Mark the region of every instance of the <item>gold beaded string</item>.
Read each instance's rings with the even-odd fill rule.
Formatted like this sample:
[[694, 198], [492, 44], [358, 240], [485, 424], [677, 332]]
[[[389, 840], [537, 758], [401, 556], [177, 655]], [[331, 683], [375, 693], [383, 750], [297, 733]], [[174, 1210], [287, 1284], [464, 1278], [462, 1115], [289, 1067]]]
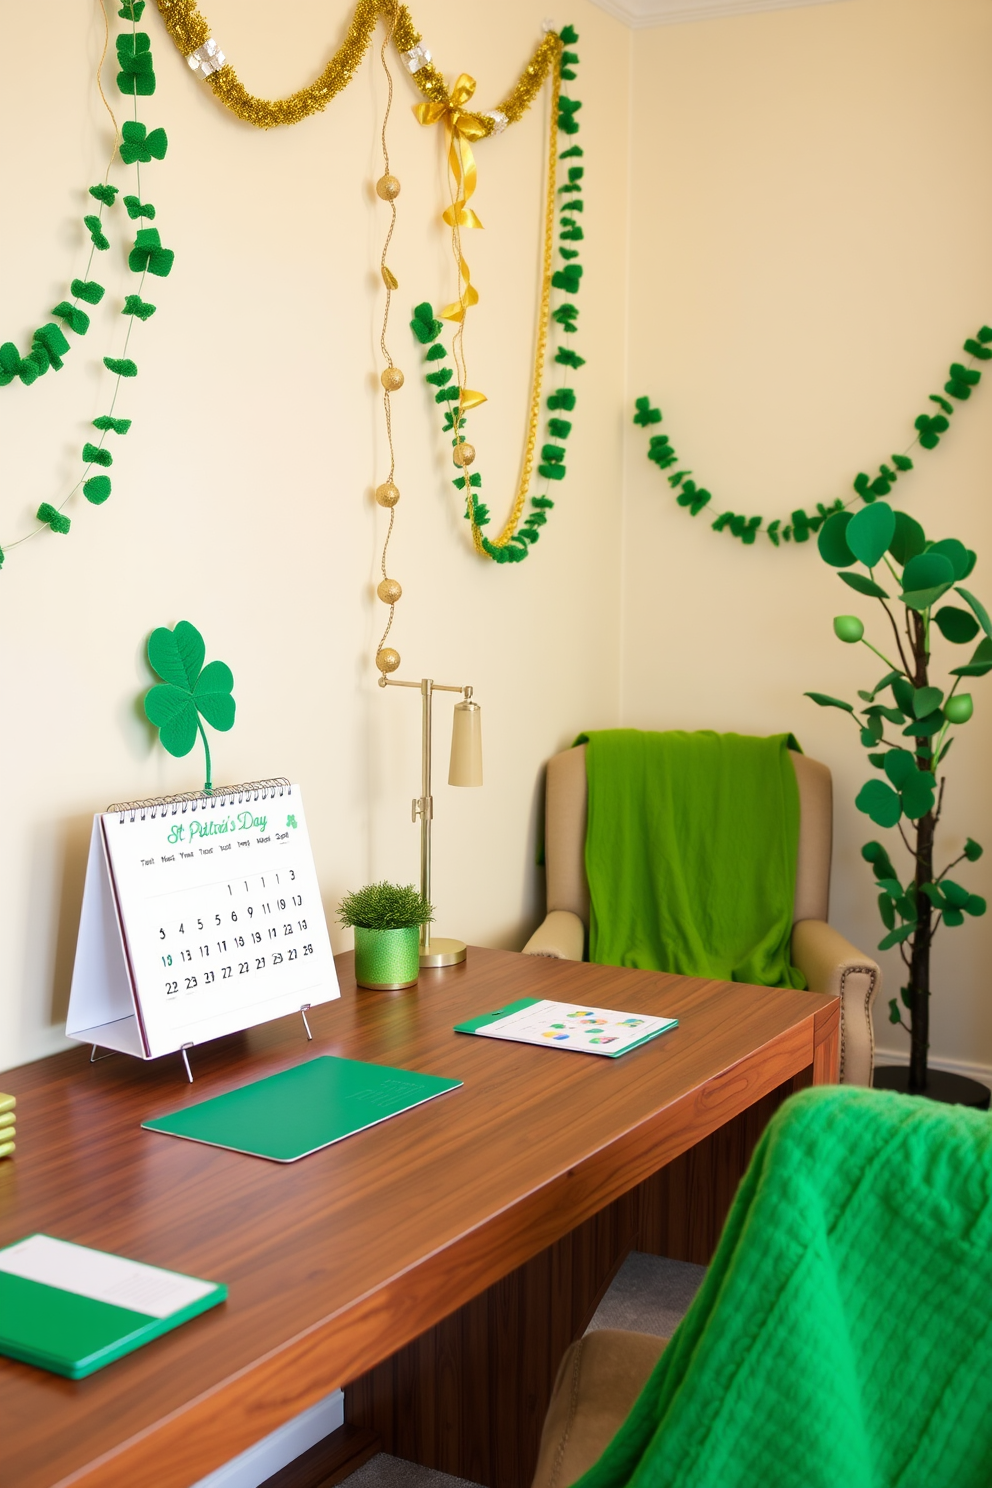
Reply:
[[[358, 0], [343, 44], [312, 83], [283, 99], [267, 100], [250, 94], [242, 85], [233, 66], [226, 62], [206, 80], [220, 103], [244, 121], [262, 129], [296, 123], [324, 109], [353, 79], [369, 47], [379, 14], [394, 16], [393, 38], [398, 51], [405, 55], [420, 45], [422, 39], [405, 4], [396, 8], [396, 0]], [[558, 37], [549, 32], [497, 110], [510, 123], [517, 122], [538, 94], [555, 59]], [[194, 0], [156, 0], [167, 31], [182, 56], [189, 57], [211, 38], [211, 27]], [[441, 72], [429, 61], [424, 61], [412, 75], [415, 85], [425, 98], [450, 106], [450, 98]], [[471, 113], [486, 136], [498, 131], [500, 123], [489, 113]]]
[[388, 621], [376, 651], [376, 665], [383, 674], [396, 670], [400, 663], [399, 653], [386, 645], [393, 623], [396, 603], [402, 595], [401, 585], [387, 575], [387, 554], [395, 520], [395, 508], [401, 494], [394, 482], [395, 460], [391, 420], [391, 394], [402, 387], [405, 375], [394, 364], [386, 340], [393, 289], [398, 289], [398, 283], [386, 261], [396, 222], [396, 201], [401, 189], [399, 180], [391, 173], [387, 140], [387, 128], [393, 100], [393, 80], [386, 57], [387, 48], [395, 30], [398, 8], [393, 0], [380, 53], [380, 59], [387, 83], [387, 96], [380, 136], [384, 172], [375, 187], [378, 197], [390, 206], [391, 216], [380, 259], [380, 272], [385, 288], [385, 301], [380, 346], [386, 365], [379, 376], [383, 391], [384, 416], [389, 452], [389, 473], [386, 481], [376, 487], [375, 498], [378, 504], [389, 510], [389, 520], [381, 555], [381, 580], [377, 587], [377, 597], [389, 607]]
[[[533, 472], [550, 322], [555, 222], [560, 81], [560, 67], [553, 68], [544, 225], [541, 286], [527, 434], [520, 477], [512, 509], [500, 534], [493, 542], [493, 546], [504, 547], [513, 536], [524, 511]], [[460, 402], [458, 412], [458, 427], [452, 459], [465, 476], [468, 495], [469, 468], [476, 458], [476, 450], [460, 433], [462, 408]], [[460, 388], [465, 388], [467, 380], [462, 339], [464, 317], [455, 334], [452, 351], [458, 370]], [[473, 520], [472, 535], [476, 550], [483, 556], [482, 530]], [[453, 229], [454, 253], [457, 267], [460, 254], [457, 220]], [[557, 52], [561, 50], [560, 38], [554, 36]]]
[[[560, 77], [560, 68], [556, 66], [553, 73], [549, 136], [547, 185], [541, 290], [527, 439], [518, 489], [510, 516], [494, 545], [501, 547], [508, 543], [520, 521], [529, 491], [533, 471], [549, 332], [553, 266], [553, 251], [555, 223]], [[481, 551], [481, 534], [476, 530], [472, 533]], [[555, 37], [560, 53], [562, 43]]]

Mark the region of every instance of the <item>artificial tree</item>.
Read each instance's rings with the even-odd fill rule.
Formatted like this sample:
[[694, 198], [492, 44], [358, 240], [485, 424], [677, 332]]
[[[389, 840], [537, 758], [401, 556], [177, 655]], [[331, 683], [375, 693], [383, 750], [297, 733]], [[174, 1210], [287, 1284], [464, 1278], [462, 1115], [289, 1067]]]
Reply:
[[[986, 911], [986, 901], [946, 875], [960, 862], [978, 860], [984, 849], [969, 836], [960, 854], [937, 873], [934, 866], [934, 834], [944, 803], [945, 776], [939, 772], [955, 739], [952, 730], [967, 724], [973, 713], [972, 694], [958, 690], [963, 679], [982, 677], [992, 670], [992, 623], [984, 606], [964, 584], [975, 565], [977, 555], [955, 537], [929, 542], [920, 523], [877, 498], [854, 514], [845, 510], [830, 516], [817, 540], [821, 556], [852, 590], [879, 603], [896, 649], [892, 658], [866, 639], [863, 620], [850, 614], [834, 618], [834, 632], [843, 643], [863, 643], [886, 664], [887, 672], [871, 691], [858, 690], [861, 707], [822, 693], [807, 693], [818, 705], [844, 710], [856, 722], [871, 765], [879, 772], [860, 789], [855, 804], [879, 826], [897, 829], [911, 860], [909, 882], [902, 884], [885, 847], [878, 840], [866, 843], [861, 854], [872, 867], [879, 891], [878, 906], [886, 931], [878, 949], [898, 948], [908, 975], [900, 999], [889, 1000], [890, 1021], [908, 1030], [911, 1043], [908, 1088], [913, 1094], [926, 1092], [928, 1080], [930, 956], [934, 936], [941, 923], [951, 929]], [[970, 660], [948, 670], [952, 683], [939, 688], [931, 679], [931, 644], [936, 630], [945, 641], [964, 646], [985, 632]], [[952, 589], [968, 607], [939, 601]], [[894, 600], [879, 578], [900, 591]], [[852, 571], [860, 563], [869, 572]]]

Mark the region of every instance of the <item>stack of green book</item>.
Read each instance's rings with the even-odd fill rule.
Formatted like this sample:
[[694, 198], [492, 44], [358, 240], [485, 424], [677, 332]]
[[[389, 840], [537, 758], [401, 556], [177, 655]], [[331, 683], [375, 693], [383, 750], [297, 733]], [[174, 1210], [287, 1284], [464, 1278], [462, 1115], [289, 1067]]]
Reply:
[[0, 1092], [0, 1159], [10, 1156], [15, 1152], [15, 1118], [14, 1109], [16, 1105], [16, 1097]]

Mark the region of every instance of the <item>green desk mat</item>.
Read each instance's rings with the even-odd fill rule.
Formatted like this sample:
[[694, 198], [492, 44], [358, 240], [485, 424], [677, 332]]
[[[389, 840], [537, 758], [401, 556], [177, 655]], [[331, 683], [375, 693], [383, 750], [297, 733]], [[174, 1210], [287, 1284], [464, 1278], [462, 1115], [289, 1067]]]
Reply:
[[319, 1056], [305, 1063], [176, 1112], [141, 1123], [148, 1129], [281, 1162], [291, 1162], [460, 1086], [463, 1082], [401, 1069], [331, 1056]]

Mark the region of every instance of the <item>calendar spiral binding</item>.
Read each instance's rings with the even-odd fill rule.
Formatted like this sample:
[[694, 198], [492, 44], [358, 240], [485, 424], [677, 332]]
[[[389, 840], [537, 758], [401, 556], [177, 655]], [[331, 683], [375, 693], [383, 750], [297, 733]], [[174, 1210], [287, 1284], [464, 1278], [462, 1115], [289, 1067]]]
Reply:
[[128, 816], [130, 820], [172, 816], [202, 809], [240, 805], [246, 802], [291, 795], [292, 784], [286, 777], [276, 777], [236, 785], [215, 788], [212, 792], [190, 792], [164, 797], [116, 803], [107, 808], [107, 815], [119, 814], [121, 824]]

